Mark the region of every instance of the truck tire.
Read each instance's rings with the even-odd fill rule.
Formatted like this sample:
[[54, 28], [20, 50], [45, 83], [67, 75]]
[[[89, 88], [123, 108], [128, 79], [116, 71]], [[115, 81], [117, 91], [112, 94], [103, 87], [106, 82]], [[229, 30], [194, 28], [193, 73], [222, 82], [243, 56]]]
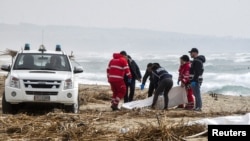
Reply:
[[2, 102], [2, 113], [5, 114], [16, 114], [17, 112], [16, 105], [10, 104], [10, 103], [6, 101], [5, 97], [5, 93], [3, 93]]
[[70, 113], [75, 113], [75, 114], [79, 113], [79, 95], [78, 98], [77, 103], [71, 105], [67, 105], [63, 106], [65, 107], [65, 112]]

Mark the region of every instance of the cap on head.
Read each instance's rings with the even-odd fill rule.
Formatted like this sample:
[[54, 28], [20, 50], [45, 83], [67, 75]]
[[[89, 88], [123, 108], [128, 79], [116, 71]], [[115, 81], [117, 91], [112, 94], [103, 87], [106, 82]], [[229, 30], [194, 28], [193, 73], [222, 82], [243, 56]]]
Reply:
[[188, 52], [190, 53], [194, 52], [198, 53], [199, 52], [197, 48], [193, 48]]
[[126, 51], [121, 51], [120, 54], [126, 56], [127, 56], [127, 55]]

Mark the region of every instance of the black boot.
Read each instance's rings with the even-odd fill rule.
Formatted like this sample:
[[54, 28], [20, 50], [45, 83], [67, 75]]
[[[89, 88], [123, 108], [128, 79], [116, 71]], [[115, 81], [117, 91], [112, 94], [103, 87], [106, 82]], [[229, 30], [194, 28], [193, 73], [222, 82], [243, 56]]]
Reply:
[[120, 110], [118, 107], [118, 105], [111, 105], [111, 107], [113, 111]]

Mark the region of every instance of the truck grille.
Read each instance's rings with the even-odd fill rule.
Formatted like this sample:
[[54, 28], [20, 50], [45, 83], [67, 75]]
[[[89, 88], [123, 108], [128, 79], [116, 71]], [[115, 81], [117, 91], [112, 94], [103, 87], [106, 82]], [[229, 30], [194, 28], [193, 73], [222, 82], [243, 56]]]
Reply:
[[29, 95], [57, 95], [58, 93], [59, 92], [55, 92], [41, 91], [26, 91], [26, 94]]
[[61, 84], [61, 81], [57, 80], [23, 80], [25, 88], [30, 88], [28, 89], [33, 88], [48, 89], [59, 89]]

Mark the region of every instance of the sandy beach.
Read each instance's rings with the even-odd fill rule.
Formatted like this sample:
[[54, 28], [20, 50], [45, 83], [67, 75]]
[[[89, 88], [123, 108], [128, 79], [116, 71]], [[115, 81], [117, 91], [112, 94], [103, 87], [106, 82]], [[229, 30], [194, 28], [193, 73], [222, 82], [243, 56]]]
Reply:
[[[202, 112], [197, 112], [181, 109], [172, 108], [167, 111], [157, 110], [153, 110], [149, 108], [145, 108], [133, 110], [122, 109], [119, 111], [112, 111], [110, 107], [110, 100], [112, 93], [109, 86], [80, 84], [80, 93], [81, 105], [79, 114], [68, 114], [64, 113], [59, 109], [54, 109], [49, 112], [40, 114], [35, 114], [27, 112], [20, 112], [15, 115], [11, 115], [1, 114], [0, 121], [0, 140], [31, 139], [60, 140], [66, 136], [70, 136], [71, 140], [115, 140], [120, 140], [116, 137], [125, 136], [121, 134], [121, 129], [128, 129], [130, 130], [125, 132], [137, 132], [137, 130], [143, 127], [154, 126], [160, 126], [159, 121], [161, 121], [162, 125], [174, 125], [204, 118], [209, 118], [230, 115], [241, 115], [250, 112], [250, 97], [238, 96], [231, 96], [220, 94], [216, 94], [216, 96], [209, 94], [202, 94], [203, 104], [203, 108]], [[147, 95], [147, 89], [141, 91], [137, 87], [134, 100], [144, 99]], [[80, 131], [79, 128], [82, 125], [86, 131], [87, 130], [93, 130], [98, 133], [87, 138], [82, 137], [84, 131]], [[0, 78], [0, 89], [1, 97], [4, 90], [4, 78], [3, 74]], [[206, 134], [202, 136], [194, 137], [186, 140], [207, 140]], [[38, 128], [37, 131], [33, 129]], [[103, 131], [100, 133], [97, 131]], [[196, 133], [190, 133], [191, 135]], [[61, 130], [59, 131], [59, 126]]]

